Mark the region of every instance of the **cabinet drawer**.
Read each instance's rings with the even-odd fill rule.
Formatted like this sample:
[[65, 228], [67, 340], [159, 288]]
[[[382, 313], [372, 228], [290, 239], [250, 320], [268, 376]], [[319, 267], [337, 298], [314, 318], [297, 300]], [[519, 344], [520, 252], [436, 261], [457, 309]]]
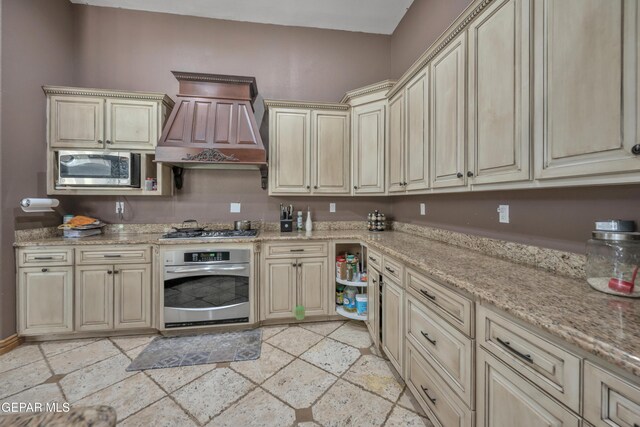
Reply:
[[574, 427], [580, 427], [581, 419], [496, 358], [483, 349], [478, 349], [477, 427], [535, 426]]
[[27, 267], [45, 265], [73, 265], [73, 248], [51, 247], [42, 247], [40, 248], [19, 249], [18, 254], [18, 263], [19, 267]]
[[419, 351], [409, 342], [407, 342], [407, 357], [406, 361], [407, 369], [407, 385], [427, 414], [428, 418], [438, 427], [470, 427], [473, 423], [473, 414], [465, 405], [448, 387], [445, 381], [439, 376], [431, 365], [421, 356]]
[[367, 268], [369, 269], [374, 268], [378, 270], [378, 271], [382, 270], [382, 255], [378, 252], [375, 251], [368, 248], [367, 251], [368, 252], [367, 257]]
[[407, 269], [406, 278], [406, 283], [409, 290], [431, 309], [450, 323], [459, 330], [471, 337], [474, 336], [474, 303], [469, 299], [448, 289], [444, 286], [425, 276], [411, 269]]
[[612, 426], [631, 427], [640, 426], [640, 388], [633, 384], [596, 366], [589, 362], [585, 362], [584, 375], [584, 418], [597, 427], [603, 426], [608, 427]]
[[407, 337], [412, 340], [416, 347], [429, 362], [434, 366], [456, 394], [471, 408], [473, 400], [473, 342], [416, 300], [412, 295], [407, 300]]
[[265, 253], [267, 258], [290, 258], [294, 257], [297, 258], [306, 257], [327, 256], [328, 252], [328, 247], [326, 242], [308, 243], [295, 243], [290, 243], [267, 244]]
[[151, 262], [151, 251], [150, 247], [137, 247], [117, 248], [113, 248], [96, 250], [97, 249], [83, 248], [76, 249], [76, 264], [100, 264], [147, 263]]
[[394, 278], [402, 287], [404, 287], [403, 280], [403, 266], [401, 263], [386, 256], [383, 256], [383, 264], [382, 275]]
[[483, 306], [478, 306], [478, 328], [477, 337], [478, 343], [535, 384], [577, 413], [579, 413], [580, 381], [580, 369], [581, 359], [557, 345], [538, 336], [508, 319], [489, 310]]

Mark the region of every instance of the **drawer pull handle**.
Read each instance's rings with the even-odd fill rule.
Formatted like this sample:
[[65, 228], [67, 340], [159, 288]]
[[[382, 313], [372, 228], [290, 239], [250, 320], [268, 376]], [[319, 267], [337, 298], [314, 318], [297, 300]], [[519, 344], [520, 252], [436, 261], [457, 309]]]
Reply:
[[376, 279], [372, 279], [373, 284], [374, 283], [377, 283], [377, 280]]
[[512, 347], [509, 341], [505, 341], [497, 337], [496, 340], [501, 344], [508, 350], [517, 356], [521, 358], [529, 363], [533, 364], [533, 360], [530, 354], [524, 354]]
[[435, 404], [437, 399], [436, 398], [432, 398], [429, 394], [429, 390], [423, 386], [421, 386], [421, 388], [423, 392], [430, 401], [434, 404]]
[[369, 260], [373, 262], [377, 262], [376, 263], [378, 262], [377, 259], [370, 256], [369, 255]]
[[395, 274], [395, 270], [393, 270], [393, 269], [389, 267], [385, 267], [385, 269], [391, 273]]
[[436, 340], [431, 339], [428, 333], [421, 331], [421, 333], [425, 339], [427, 339], [431, 344], [435, 346], [436, 344]]
[[426, 297], [433, 301], [437, 300], [436, 299], [436, 296], [429, 293], [425, 290], [424, 289], [420, 289], [420, 293], [424, 295]]
[[303, 252], [306, 250], [304, 249], [290, 249], [290, 252]]
[[121, 254], [104, 254], [104, 257], [107, 258], [118, 258], [122, 256]]
[[36, 260], [53, 260], [53, 257], [51, 256], [43, 256], [39, 257], [37, 256], [33, 258]]

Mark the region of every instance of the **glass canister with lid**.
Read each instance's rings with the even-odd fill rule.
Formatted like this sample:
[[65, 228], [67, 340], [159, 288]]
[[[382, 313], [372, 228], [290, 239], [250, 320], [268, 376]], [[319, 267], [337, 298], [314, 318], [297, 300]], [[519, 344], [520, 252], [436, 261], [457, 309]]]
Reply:
[[592, 232], [592, 237], [587, 244], [587, 255], [586, 272], [587, 282], [596, 290], [614, 295], [638, 298], [640, 297], [640, 285], [638, 275], [638, 269], [640, 265], [640, 232], [608, 231], [597, 230]]

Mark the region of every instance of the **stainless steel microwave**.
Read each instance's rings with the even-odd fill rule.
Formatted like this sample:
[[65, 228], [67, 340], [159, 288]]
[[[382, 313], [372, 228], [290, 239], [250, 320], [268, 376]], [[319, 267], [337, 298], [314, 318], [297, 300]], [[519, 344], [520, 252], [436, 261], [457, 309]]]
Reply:
[[140, 187], [140, 154], [131, 152], [99, 151], [63, 151], [57, 151], [58, 173], [57, 186], [75, 186], [84, 187], [88, 186], [113, 187]]

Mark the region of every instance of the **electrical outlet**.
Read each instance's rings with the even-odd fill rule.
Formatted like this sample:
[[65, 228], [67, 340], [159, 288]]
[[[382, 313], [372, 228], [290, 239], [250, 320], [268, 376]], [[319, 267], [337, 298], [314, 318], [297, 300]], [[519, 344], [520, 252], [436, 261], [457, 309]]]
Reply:
[[120, 201], [116, 201], [116, 208], [115, 212], [118, 214], [124, 214], [124, 202]]
[[241, 211], [241, 203], [230, 203], [230, 212], [233, 213], [240, 213]]
[[420, 215], [426, 215], [426, 204], [424, 203], [420, 203]]
[[509, 205], [499, 205], [497, 211], [499, 214], [499, 222], [502, 223], [508, 223], [510, 222], [509, 213]]
[[336, 211], [336, 203], [330, 203], [330, 213], [335, 213]]

